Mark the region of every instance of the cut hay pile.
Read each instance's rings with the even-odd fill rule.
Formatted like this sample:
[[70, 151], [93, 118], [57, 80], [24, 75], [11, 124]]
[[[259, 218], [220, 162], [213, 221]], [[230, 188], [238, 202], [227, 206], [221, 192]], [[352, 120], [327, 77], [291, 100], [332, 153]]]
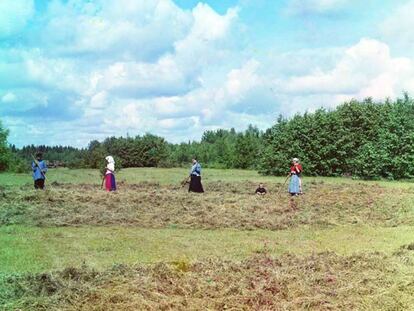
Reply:
[[203, 194], [189, 194], [182, 188], [148, 183], [136, 184], [121, 184], [118, 193], [106, 193], [91, 185], [55, 185], [52, 191], [38, 192], [30, 190], [8, 190], [0, 200], [0, 225], [27, 224], [39, 226], [115, 225], [131, 225], [147, 228], [161, 228], [171, 226], [178, 228], [194, 228], [209, 229], [220, 228], [280, 230], [305, 225], [316, 225], [323, 226], [349, 224], [366, 224], [392, 226], [403, 224], [414, 225], [414, 214], [413, 210], [414, 194], [413, 189], [391, 189], [374, 185], [344, 184], [331, 184], [315, 183], [307, 185], [307, 193], [295, 200], [299, 210], [290, 210], [289, 194], [276, 195], [280, 184], [270, 185], [271, 194], [264, 197], [258, 197], [252, 194], [255, 185], [249, 182], [230, 184], [217, 182], [206, 185], [207, 192]]
[[59, 272], [43, 274], [2, 278], [0, 284], [0, 303], [5, 309], [20, 308], [27, 310], [306, 310], [409, 310], [414, 304], [414, 274], [413, 257], [408, 249], [402, 249], [392, 257], [376, 253], [341, 257], [333, 253], [323, 253], [302, 258], [292, 255], [285, 255], [279, 258], [272, 258], [265, 254], [260, 254], [242, 262], [233, 262], [214, 260], [192, 263], [183, 261], [146, 266], [115, 266], [104, 272], [97, 272], [84, 267], [80, 269], [69, 268]]

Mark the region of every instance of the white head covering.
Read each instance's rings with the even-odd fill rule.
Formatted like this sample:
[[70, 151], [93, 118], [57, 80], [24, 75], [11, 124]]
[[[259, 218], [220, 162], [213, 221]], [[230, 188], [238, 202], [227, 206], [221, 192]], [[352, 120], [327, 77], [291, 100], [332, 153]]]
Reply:
[[297, 158], [293, 158], [292, 161], [294, 162], [299, 163], [299, 159]]
[[107, 169], [106, 174], [113, 173], [115, 170], [115, 162], [112, 156], [107, 156], [105, 159], [108, 163], [106, 167]]
[[114, 158], [112, 156], [108, 156], [104, 159], [109, 163], [111, 163], [115, 164]]

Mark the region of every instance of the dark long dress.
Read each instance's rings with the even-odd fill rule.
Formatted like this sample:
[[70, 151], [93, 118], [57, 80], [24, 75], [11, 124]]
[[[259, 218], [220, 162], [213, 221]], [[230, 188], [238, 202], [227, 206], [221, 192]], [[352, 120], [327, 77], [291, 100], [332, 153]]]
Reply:
[[202, 193], [204, 192], [203, 187], [201, 183], [201, 176], [191, 175], [190, 185], [189, 186], [189, 190], [187, 191], [191, 192]]

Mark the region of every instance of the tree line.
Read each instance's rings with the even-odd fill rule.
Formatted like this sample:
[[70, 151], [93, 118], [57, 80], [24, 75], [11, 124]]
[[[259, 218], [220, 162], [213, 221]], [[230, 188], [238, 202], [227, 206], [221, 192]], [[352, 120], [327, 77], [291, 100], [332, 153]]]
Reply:
[[227, 130], [221, 129], [214, 131], [206, 131], [203, 135], [200, 142], [193, 141], [185, 143], [175, 144], [168, 143], [164, 138], [150, 134], [146, 134], [142, 136], [128, 137], [111, 137], [106, 139], [102, 142], [96, 141], [92, 141], [84, 153], [83, 161], [83, 167], [98, 168], [102, 166], [102, 159], [109, 154], [113, 155], [117, 163], [124, 167], [167, 167], [188, 166], [192, 158], [196, 157], [200, 159], [205, 167], [254, 169], [258, 168], [257, 152], [263, 133], [253, 126], [249, 126], [247, 130], [243, 132], [237, 132], [233, 129]]
[[214, 131], [206, 131], [199, 142], [191, 141], [186, 143], [174, 144], [167, 142], [164, 138], [150, 134], [140, 135], [133, 137], [110, 137], [101, 142], [93, 139], [86, 148], [78, 148], [62, 146], [38, 146], [30, 145], [19, 148], [13, 145], [7, 147], [7, 130], [2, 129], [0, 124], [0, 131], [3, 135], [1, 142], [2, 148], [8, 153], [3, 162], [0, 158], [0, 171], [8, 170], [18, 172], [26, 172], [33, 155], [40, 151], [52, 166], [63, 166], [71, 168], [102, 168], [105, 164], [104, 157], [110, 154], [114, 157], [119, 168], [137, 167], [173, 167], [188, 166], [194, 156], [202, 161], [204, 167], [221, 168], [257, 169], [259, 164], [257, 154], [263, 133], [253, 126], [242, 132], [237, 132], [233, 129], [227, 130], [221, 129]]
[[353, 100], [343, 104], [332, 110], [320, 109], [312, 113], [298, 114], [289, 118], [279, 117], [274, 125], [264, 132], [251, 125], [244, 131], [220, 129], [205, 132], [199, 141], [192, 141], [175, 144], [167, 142], [164, 138], [150, 134], [132, 137], [110, 137], [101, 142], [94, 140], [84, 149], [70, 147], [28, 146], [21, 148], [7, 145], [8, 131], [0, 126], [0, 170], [22, 170], [37, 150], [43, 151], [45, 159], [72, 168], [102, 168], [105, 155], [112, 154], [120, 167], [172, 167], [188, 165], [192, 157], [197, 157], [204, 167], [254, 169], [266, 175], [287, 175], [291, 157], [299, 157], [307, 175], [322, 176], [352, 176], [370, 179], [381, 178], [399, 179], [414, 177], [414, 101], [407, 95], [394, 101], [375, 102], [371, 99], [360, 101]]
[[414, 101], [406, 95], [395, 101], [386, 100], [385, 102], [375, 103], [369, 98], [361, 102], [354, 100], [343, 104], [331, 111], [320, 109], [313, 113], [306, 113], [302, 115], [297, 115], [290, 119], [279, 118], [276, 124], [271, 128], [267, 130], [263, 137], [263, 149], [260, 157], [261, 161], [260, 170], [263, 174], [278, 175], [286, 173], [286, 162], [294, 155], [300, 158], [307, 174], [322, 176], [339, 176], [343, 175], [356, 176], [369, 179], [382, 178], [398, 179], [405, 178], [412, 178], [414, 174]]

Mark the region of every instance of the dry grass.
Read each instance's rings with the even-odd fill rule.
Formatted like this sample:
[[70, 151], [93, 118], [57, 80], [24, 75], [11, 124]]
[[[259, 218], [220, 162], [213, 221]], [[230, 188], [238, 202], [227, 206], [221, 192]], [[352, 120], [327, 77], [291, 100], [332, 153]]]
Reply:
[[127, 266], [119, 265], [100, 273], [84, 267], [80, 269], [68, 268], [60, 272], [23, 276], [5, 279], [0, 283], [9, 295], [9, 304], [2, 306], [32, 310], [306, 310], [409, 310], [414, 302], [414, 280], [412, 251], [403, 248], [393, 256], [388, 256], [378, 253], [342, 257], [332, 253], [323, 253], [303, 258], [288, 254], [278, 258], [269, 257], [265, 252], [242, 262], [234, 262], [215, 260], [191, 263], [184, 261], [147, 266]]
[[[257, 254], [240, 262], [214, 258], [209, 259], [201, 258], [193, 263], [186, 259], [152, 265], [118, 265], [103, 271], [94, 271], [87, 266], [37, 274], [0, 275], [0, 309], [9, 310], [262, 310], [410, 310], [414, 304], [414, 244], [408, 244], [398, 249], [393, 254], [375, 253], [371, 249], [363, 250], [357, 255], [343, 256], [330, 252], [301, 256], [297, 254], [288, 254], [271, 258], [268, 246], [258, 247]], [[265, 229], [280, 230], [305, 226], [311, 228], [356, 224], [384, 226], [414, 225], [414, 188], [408, 185], [400, 188], [359, 182], [333, 183], [314, 181], [306, 183], [306, 194], [296, 199], [297, 209], [290, 209], [290, 197], [285, 193], [277, 195], [281, 183], [268, 183], [271, 196], [259, 197], [252, 194], [257, 184], [246, 181], [232, 182], [209, 181], [205, 184], [206, 194], [188, 194], [185, 189], [170, 185], [154, 183], [120, 183], [118, 193], [106, 193], [94, 185], [54, 184], [52, 190], [36, 192], [28, 186], [2, 188], [0, 192], [0, 225], [19, 224], [41, 226], [137, 226], [143, 228], [181, 228], [208, 229], [229, 228], [243, 230]]]
[[358, 184], [331, 184], [320, 182], [314, 182], [307, 185], [307, 193], [295, 199], [298, 209], [292, 210], [289, 203], [290, 197], [284, 193], [278, 196], [277, 192], [282, 184], [272, 184], [268, 187], [273, 194], [262, 198], [252, 194], [256, 184], [249, 182], [229, 183], [216, 182], [206, 184], [207, 193], [203, 194], [189, 194], [182, 188], [149, 183], [129, 184], [124, 183], [119, 185], [120, 190], [116, 193], [106, 193], [91, 185], [55, 184], [52, 191], [37, 192], [23, 188], [7, 190], [0, 200], [0, 224], [33, 224], [39, 226], [117, 225], [132, 225], [147, 228], [159, 228], [168, 227], [213, 229], [214, 228], [261, 229], [280, 230], [305, 225], [325, 226], [347, 224], [367, 224], [387, 226], [406, 225], [414, 225], [414, 215], [413, 204], [414, 192], [412, 188], [404, 189], [385, 188], [378, 185]]

